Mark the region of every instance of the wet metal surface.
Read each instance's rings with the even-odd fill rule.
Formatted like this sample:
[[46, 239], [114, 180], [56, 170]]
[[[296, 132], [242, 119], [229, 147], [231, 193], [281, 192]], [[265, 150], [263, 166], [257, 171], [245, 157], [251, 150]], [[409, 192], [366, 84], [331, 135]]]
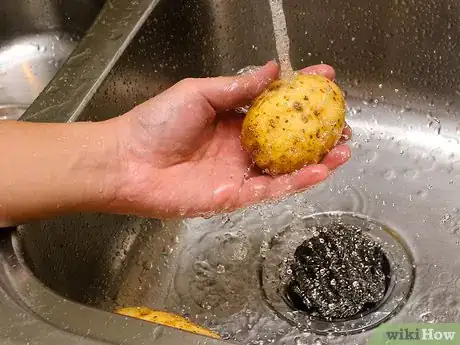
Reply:
[[4, 0], [0, 6], [0, 119], [17, 120], [36, 98], [56, 73], [60, 67], [74, 49], [79, 39], [89, 27], [103, 4], [103, 0], [85, 0], [76, 5], [72, 1], [59, 2], [55, 0], [25, 1], [12, 1]]
[[[349, 335], [324, 334], [299, 329], [264, 302], [258, 274], [262, 260], [269, 252], [271, 238], [284, 228], [303, 229], [302, 219], [315, 213], [341, 211], [367, 216], [392, 229], [392, 238], [400, 238], [415, 265], [417, 273], [407, 302], [393, 315], [391, 311], [406, 294], [394, 288], [396, 295], [389, 309], [377, 309], [392, 316], [385, 322], [457, 322], [460, 318], [460, 209], [458, 191], [460, 180], [460, 118], [459, 28], [458, 3], [454, 1], [398, 1], [390, 2], [355, 0], [348, 2], [284, 0], [284, 5], [292, 65], [296, 68], [322, 62], [336, 66], [338, 82], [346, 92], [349, 109], [347, 119], [354, 131], [352, 159], [325, 182], [306, 192], [280, 201], [209, 218], [170, 222], [110, 215], [74, 215], [26, 225], [19, 229], [13, 256], [19, 258], [16, 269], [6, 266], [10, 271], [4, 284], [21, 293], [17, 299], [49, 323], [61, 328], [69, 327], [73, 332], [119, 343], [135, 343], [137, 336], [145, 341], [159, 328], [111, 314], [115, 307], [143, 305], [187, 315], [194, 321], [220, 332], [226, 339], [245, 344], [298, 344], [320, 342], [324, 344], [364, 344], [372, 330]], [[84, 102], [75, 104], [50, 84], [33, 105], [30, 116], [38, 121], [100, 120], [119, 115], [185, 77], [231, 74], [248, 65], [260, 65], [277, 56], [269, 2], [194, 0], [178, 0], [170, 7], [171, 2], [161, 1], [136, 34], [124, 36], [129, 46], [117, 45], [112, 61], [107, 60], [96, 76], [77, 90]], [[90, 37], [85, 37], [81, 50], [91, 49], [91, 55], [77, 55], [68, 71], [77, 73], [88, 56], [101, 53], [100, 39], [92, 43]], [[121, 323], [115, 335], [107, 330]], [[19, 285], [21, 275], [29, 288]], [[328, 323], [322, 329], [333, 334]], [[400, 262], [397, 255], [390, 263]]]

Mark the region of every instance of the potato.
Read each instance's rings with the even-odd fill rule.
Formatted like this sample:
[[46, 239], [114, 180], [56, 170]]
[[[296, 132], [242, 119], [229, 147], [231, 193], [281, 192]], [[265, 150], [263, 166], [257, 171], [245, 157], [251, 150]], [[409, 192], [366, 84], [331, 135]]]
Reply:
[[243, 121], [241, 136], [242, 147], [249, 153], [257, 166], [270, 175], [276, 175], [294, 172], [306, 165], [320, 162], [325, 155], [336, 145], [341, 136], [345, 123], [345, 114], [346, 110], [344, 97], [340, 89], [335, 83], [320, 75], [312, 75], [298, 74], [290, 80], [277, 80], [270, 84], [267, 88], [253, 103], [249, 109]]
[[195, 324], [191, 322], [185, 318], [181, 316], [163, 311], [158, 311], [150, 309], [146, 307], [126, 307], [126, 308], [117, 309], [116, 313], [123, 315], [132, 317], [140, 319], [146, 321], [171, 327], [176, 328], [193, 333], [210, 337], [217, 339], [220, 339], [220, 336], [216, 333]]

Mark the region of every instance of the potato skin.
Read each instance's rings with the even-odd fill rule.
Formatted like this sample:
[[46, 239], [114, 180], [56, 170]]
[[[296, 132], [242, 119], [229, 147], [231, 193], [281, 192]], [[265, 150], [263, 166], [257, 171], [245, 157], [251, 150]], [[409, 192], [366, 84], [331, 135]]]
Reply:
[[220, 336], [216, 333], [193, 323], [185, 318], [181, 316], [167, 312], [163, 311], [159, 311], [150, 309], [146, 307], [127, 307], [116, 310], [116, 313], [119, 314], [136, 318], [153, 323], [159, 324], [179, 329], [197, 334], [206, 336], [217, 339], [220, 339]]
[[320, 75], [312, 75], [298, 74], [291, 80], [277, 80], [270, 84], [267, 88], [253, 103], [243, 121], [241, 136], [242, 147], [249, 153], [257, 166], [270, 175], [276, 175], [294, 172], [306, 165], [317, 163], [337, 144], [345, 125], [345, 117], [346, 109], [344, 96], [337, 84]]

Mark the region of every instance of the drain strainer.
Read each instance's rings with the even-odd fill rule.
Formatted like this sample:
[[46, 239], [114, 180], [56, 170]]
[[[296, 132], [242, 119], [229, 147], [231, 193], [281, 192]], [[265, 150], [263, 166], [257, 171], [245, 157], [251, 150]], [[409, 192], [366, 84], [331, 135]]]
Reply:
[[[412, 255], [403, 241], [392, 229], [379, 222], [358, 214], [339, 212], [330, 212], [317, 214], [304, 218], [300, 222], [286, 227], [273, 237], [261, 267], [260, 281], [266, 302], [277, 314], [298, 328], [319, 334], [329, 334], [342, 335], [362, 332], [378, 325], [397, 313], [406, 301], [412, 289], [415, 273]], [[380, 282], [385, 286], [380, 286], [382, 295], [380, 300], [374, 303], [365, 303], [359, 311], [351, 313], [346, 318], [338, 319], [324, 317], [320, 314], [305, 307], [298, 299], [298, 295], [293, 294], [291, 289], [293, 280], [292, 266], [295, 250], [309, 241], [321, 231], [339, 225], [344, 230], [348, 231], [352, 239], [358, 229], [369, 242], [376, 243], [382, 251], [380, 266], [386, 278]], [[334, 287], [330, 293], [334, 293]]]

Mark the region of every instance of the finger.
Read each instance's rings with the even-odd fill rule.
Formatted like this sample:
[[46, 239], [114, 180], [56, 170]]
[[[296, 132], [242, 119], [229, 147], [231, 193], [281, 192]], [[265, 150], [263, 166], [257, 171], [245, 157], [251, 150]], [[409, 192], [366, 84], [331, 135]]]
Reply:
[[336, 76], [335, 70], [331, 66], [324, 64], [321, 64], [317, 65], [309, 66], [300, 70], [301, 73], [306, 74], [313, 74], [322, 75], [331, 80], [334, 80]]
[[246, 181], [241, 188], [240, 193], [240, 198], [239, 203], [242, 205], [252, 204], [267, 199], [271, 199], [286, 195], [291, 194], [297, 191], [303, 190], [320, 182], [327, 178], [329, 174], [329, 170], [327, 166], [322, 164], [313, 165], [307, 166], [291, 174], [282, 175], [275, 177], [265, 175], [254, 177]]
[[326, 179], [329, 175], [329, 170], [327, 166], [323, 164], [315, 164], [306, 166], [299, 170], [291, 174], [275, 177], [271, 183], [270, 190], [270, 197], [277, 197], [287, 193], [303, 190], [316, 184]]
[[278, 77], [279, 73], [279, 66], [275, 61], [270, 61], [254, 73], [240, 76], [206, 78], [192, 79], [193, 86], [210, 104], [215, 110], [219, 112], [246, 105], [261, 93], [267, 85]]
[[352, 137], [352, 131], [351, 127], [347, 124], [346, 123], [342, 133], [341, 137], [339, 141], [339, 144], [341, 144], [345, 142], [350, 140]]
[[333, 170], [347, 162], [351, 156], [351, 152], [348, 146], [344, 145], [339, 145], [335, 147], [334, 147], [323, 159], [321, 163], [325, 165], [331, 170]]

